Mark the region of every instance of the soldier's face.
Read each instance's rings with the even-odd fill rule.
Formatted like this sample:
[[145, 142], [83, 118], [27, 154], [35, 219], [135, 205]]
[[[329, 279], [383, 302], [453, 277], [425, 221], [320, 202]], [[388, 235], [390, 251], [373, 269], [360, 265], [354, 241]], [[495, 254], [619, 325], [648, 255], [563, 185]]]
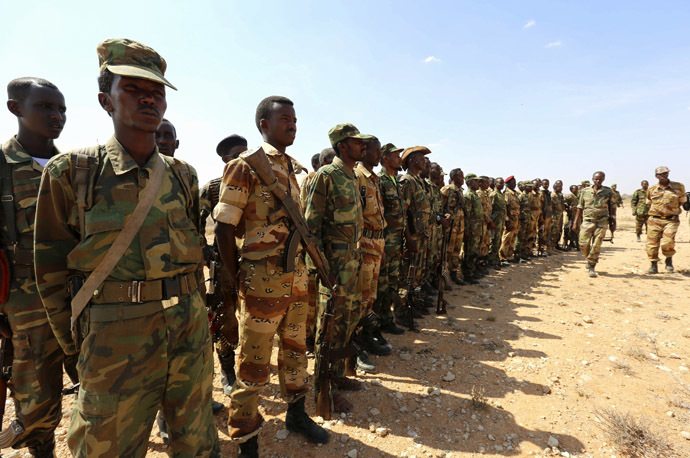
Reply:
[[334, 151], [326, 154], [323, 158], [323, 160], [321, 164], [319, 165], [323, 166], [325, 165], [329, 165], [332, 163], [335, 156], [335, 152]]
[[173, 158], [175, 150], [179, 147], [179, 142], [176, 137], [174, 126], [168, 122], [163, 122], [156, 133], [156, 141], [160, 153]]
[[344, 150], [341, 154], [346, 158], [354, 162], [360, 161], [365, 157], [366, 153], [366, 145], [362, 139], [354, 138], [351, 137], [346, 139], [344, 143], [345, 146]]
[[563, 185], [562, 182], [558, 181], [553, 186], [554, 191], [559, 193], [562, 192]]
[[514, 190], [516, 186], [516, 180], [514, 179], [510, 179], [506, 184], [506, 185], [509, 189]]
[[646, 191], [647, 190], [649, 185], [647, 181], [642, 181], [641, 184], [642, 189]]
[[489, 180], [487, 179], [483, 179], [479, 180], [479, 186], [482, 190], [486, 190], [489, 186]]
[[543, 189], [548, 190], [550, 182], [548, 181], [550, 180], [542, 180], [542, 185]]
[[390, 153], [386, 156], [386, 162], [387, 166], [395, 170], [399, 170], [401, 166], [401, 160], [400, 153], [401, 152], [397, 151], [396, 152]]
[[603, 184], [605, 177], [606, 176], [602, 173], [595, 173], [592, 178], [594, 185], [597, 189]]
[[537, 188], [541, 187], [541, 181], [540, 179], [536, 179], [533, 181], [534, 187], [534, 189], [539, 189]]
[[263, 134], [266, 135], [270, 143], [276, 146], [284, 148], [293, 144], [296, 137], [296, 127], [297, 121], [295, 111], [293, 106], [286, 104], [282, 104], [274, 103], [273, 109], [267, 119], [262, 119], [260, 122]]
[[495, 188], [497, 191], [501, 191], [504, 187], [504, 182], [502, 178], [499, 178], [495, 180]]
[[371, 140], [366, 145], [366, 152], [364, 157], [363, 162], [366, 166], [370, 168], [378, 166], [380, 161], [381, 155], [381, 143], [377, 140]]
[[669, 173], [670, 172], [665, 172], [663, 173], [657, 174], [655, 175], [661, 185], [665, 186], [666, 185], [669, 183], [669, 177], [668, 179]]
[[19, 102], [12, 100], [8, 100], [8, 107], [12, 113], [18, 117], [20, 122], [27, 130], [44, 138], [49, 139], [54, 139], [58, 138], [62, 131], [66, 120], [66, 109], [64, 97], [59, 90], [47, 87], [39, 86], [34, 86], [30, 89], [26, 98], [23, 102]]
[[461, 172], [456, 174], [453, 181], [456, 186], [459, 187], [463, 186], [464, 182], [464, 173]]
[[570, 192], [576, 195], [578, 194], [579, 188], [576, 186], [574, 185], [570, 187]]
[[114, 75], [112, 87], [109, 94], [99, 93], [99, 100], [102, 106], [112, 117], [114, 125], [127, 128], [153, 133], [157, 131], [167, 108], [165, 85], [144, 79]]

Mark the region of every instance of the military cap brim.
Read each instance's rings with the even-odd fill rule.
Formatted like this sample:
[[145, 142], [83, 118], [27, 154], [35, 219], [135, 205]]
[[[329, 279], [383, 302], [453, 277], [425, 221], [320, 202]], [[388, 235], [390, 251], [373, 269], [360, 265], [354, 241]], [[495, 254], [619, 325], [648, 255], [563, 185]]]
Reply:
[[415, 147], [406, 148], [403, 152], [401, 157], [403, 164], [404, 164], [407, 158], [411, 155], [418, 152], [424, 154], [422, 155], [426, 155], [431, 154], [431, 152], [428, 148], [421, 146], [413, 146]]
[[166, 85], [174, 90], [178, 89], [171, 84], [168, 80], [161, 76], [156, 74], [148, 69], [147, 68], [130, 65], [109, 65], [107, 64], [103, 66], [116, 75], [145, 79]]
[[480, 178], [474, 173], [470, 173], [466, 175], [465, 176], [465, 181], [468, 182], [473, 180], [477, 180]]

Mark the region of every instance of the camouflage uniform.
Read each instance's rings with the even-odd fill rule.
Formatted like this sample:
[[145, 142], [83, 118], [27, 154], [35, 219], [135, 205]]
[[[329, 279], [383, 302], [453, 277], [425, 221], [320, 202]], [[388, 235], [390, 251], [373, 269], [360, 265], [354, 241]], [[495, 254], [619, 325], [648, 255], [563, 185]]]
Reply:
[[579, 196], [572, 193], [564, 197], [565, 216], [564, 225], [564, 245], [575, 245], [579, 238], [579, 228], [574, 232], [572, 228], [572, 223], [575, 217]]
[[468, 279], [473, 278], [477, 265], [479, 254], [480, 244], [486, 222], [484, 219], [485, 213], [478, 192], [468, 188], [464, 196], [466, 208], [465, 230], [464, 237], [464, 256], [462, 264], [463, 276]]
[[378, 280], [384, 249], [385, 242], [383, 233], [385, 225], [384, 208], [381, 194], [379, 190], [379, 178], [374, 172], [370, 172], [363, 164], [359, 163], [355, 169], [355, 175], [357, 179], [358, 188], [363, 196], [363, 213], [364, 223], [362, 237], [360, 242], [362, 254], [362, 265], [360, 274], [362, 287], [362, 319], [373, 310], [373, 305], [377, 295]]
[[675, 253], [675, 236], [679, 226], [679, 216], [681, 212], [681, 205], [688, 200], [684, 185], [678, 182], [669, 181], [666, 186], [656, 184], [649, 187], [646, 194], [646, 199], [649, 206], [649, 214], [646, 250], [651, 262], [659, 261], [659, 247], [663, 254], [666, 258], [672, 258]]
[[621, 195], [619, 191], [615, 190], [614, 192], [613, 190], [614, 196], [614, 203], [615, 203], [617, 207], [619, 207], [623, 206], [623, 200]]
[[453, 220], [453, 224], [449, 241], [447, 247], [447, 256], [449, 272], [461, 273], [459, 267], [464, 234], [465, 212], [464, 208], [465, 204], [462, 190], [454, 184], [450, 184], [440, 189], [444, 199], [444, 212], [450, 214]]
[[[307, 333], [308, 340], [315, 338], [316, 328], [316, 324], [317, 292], [318, 288], [316, 272], [312, 269], [308, 269], [308, 305], [309, 309], [306, 321]], [[300, 191], [300, 204], [303, 211], [306, 207], [308, 196], [309, 188], [316, 172], [310, 172], [304, 179], [301, 184]]]
[[43, 167], [33, 160], [14, 136], [1, 147], [11, 173], [12, 179], [17, 239], [16, 249], [10, 243], [7, 223], [4, 214], [0, 214], [0, 243], [8, 248], [8, 254], [12, 272], [9, 301], [0, 305], [0, 313], [7, 315], [12, 335], [13, 357], [9, 387], [14, 400], [17, 417], [25, 427], [25, 432], [13, 444], [15, 448], [28, 447], [39, 450], [51, 449], [54, 444], [54, 431], [61, 419], [62, 364], [64, 355], [52, 331], [36, 287], [33, 254], [33, 238], [36, 203]]
[[587, 259], [589, 266], [595, 266], [598, 261], [602, 242], [605, 236], [609, 223], [608, 219], [611, 211], [615, 204], [612, 189], [603, 185], [597, 192], [592, 187], [583, 188], [580, 192], [577, 208], [582, 209], [583, 219], [580, 229], [579, 239], [580, 249]]
[[543, 252], [550, 246], [552, 222], [552, 217], [553, 211], [552, 206], [551, 195], [549, 191], [545, 189], [541, 189], [539, 192], [540, 200], [542, 207], [542, 211], [539, 232], [539, 250]]
[[[157, 411], [161, 406], [169, 428], [171, 449], [175, 456], [219, 456], [219, 446], [211, 409], [212, 372], [213, 360], [204, 301], [199, 290], [203, 256], [198, 230], [198, 186], [195, 170], [179, 160], [159, 155], [157, 146], [145, 165], [139, 167], [114, 136], [94, 152], [98, 164], [87, 193], [85, 221], [79, 222], [74, 180], [77, 155], [62, 154], [50, 160], [43, 173], [37, 207], [35, 242], [37, 286], [57, 340], [67, 354], [79, 353], [78, 371], [81, 385], [72, 415], [68, 444], [73, 455], [78, 457], [143, 456], [146, 452], [151, 429]], [[70, 331], [70, 299], [65, 287], [71, 274], [80, 272], [85, 278], [98, 265], [133, 211], [148, 181], [155, 162], [165, 160], [166, 170], [161, 188], [140, 230], [105, 282], [95, 292], [90, 304], [80, 316], [82, 346], [77, 348]], [[80, 236], [82, 222], [86, 232]]]
[[505, 229], [502, 238], [500, 253], [500, 258], [503, 260], [511, 260], [514, 256], [516, 240], [520, 227], [520, 202], [518, 192], [507, 188], [504, 193], [504, 197], [506, 205], [506, 221], [508, 225]]
[[520, 192], [519, 199], [519, 206], [520, 210], [519, 217], [519, 229], [517, 237], [516, 252], [516, 257], [524, 258], [532, 255], [532, 224], [533, 220], [532, 213], [532, 200], [535, 198], [532, 192]]
[[440, 259], [443, 230], [443, 228], [439, 223], [439, 217], [442, 217], [443, 199], [440, 189], [429, 179], [425, 179], [425, 183], [430, 197], [431, 210], [429, 224], [431, 231], [431, 237], [429, 238], [428, 253], [426, 264], [427, 268], [426, 273], [428, 282], [436, 273], [436, 267]]
[[[352, 171], [339, 157], [335, 157], [331, 164], [321, 167], [316, 174], [311, 184], [305, 215], [310, 232], [314, 234], [329, 264], [330, 271], [336, 278], [338, 286], [334, 300], [333, 335], [331, 346], [333, 350], [342, 349], [347, 346], [359, 321], [361, 313], [361, 285], [360, 281], [361, 255], [360, 243], [363, 225], [363, 211], [360, 195], [357, 191], [357, 179]], [[322, 320], [331, 291], [320, 283], [317, 319], [317, 335], [321, 332]], [[330, 372], [337, 377], [344, 377], [346, 372], [343, 359], [331, 363]], [[320, 349], [317, 345], [316, 356], [318, 362]]]
[[529, 234], [529, 253], [530, 255], [537, 246], [539, 229], [539, 224], [541, 220], [543, 204], [542, 203], [539, 191], [535, 189], [531, 193], [531, 218]]
[[479, 196], [483, 212], [482, 225], [482, 229], [479, 248], [479, 253], [478, 255], [481, 260], [488, 256], [491, 240], [491, 234], [488, 227], [488, 222], [491, 218], [492, 207], [489, 195], [489, 189], [485, 190], [479, 189], [475, 193]]
[[646, 196], [646, 191], [641, 188], [634, 192], [631, 201], [632, 209], [636, 219], [636, 235], [639, 237], [642, 233], [643, 225], [646, 233], [647, 231], [649, 214], [649, 207]]
[[490, 251], [489, 258], [489, 263], [495, 265], [499, 265], [500, 263], [499, 251], [501, 247], [502, 237], [504, 230], [507, 211], [507, 206], [504, 194], [496, 190], [492, 190], [489, 195], [491, 203], [491, 218], [496, 227], [492, 232]]
[[429, 225], [431, 210], [431, 203], [422, 178], [407, 173], [400, 180], [400, 184], [401, 194], [404, 200], [404, 205], [407, 210], [409, 216], [407, 220], [411, 225], [410, 230], [413, 240], [417, 245], [418, 253], [410, 253], [406, 251], [403, 261], [401, 274], [404, 280], [401, 283], [401, 287], [406, 288], [406, 281], [411, 263], [415, 266], [415, 270], [414, 287], [420, 286], [425, 279], [425, 265], [423, 264], [427, 256], [427, 242], [431, 235], [431, 229]]
[[[391, 304], [400, 304], [398, 293], [398, 289], [400, 278], [400, 272], [405, 224], [405, 217], [406, 209], [398, 182], [397, 176], [391, 176], [383, 168], [379, 173], [379, 187], [384, 208], [384, 216], [386, 223], [384, 234], [385, 243], [383, 260], [381, 266], [377, 291], [377, 296], [374, 306], [374, 310], [383, 322], [389, 322], [392, 318], [390, 308]], [[395, 309], [396, 314], [400, 314], [403, 310]]]
[[550, 241], [548, 246], [551, 248], [556, 248], [561, 238], [563, 227], [564, 197], [562, 192], [553, 191], [551, 194], [552, 222]]

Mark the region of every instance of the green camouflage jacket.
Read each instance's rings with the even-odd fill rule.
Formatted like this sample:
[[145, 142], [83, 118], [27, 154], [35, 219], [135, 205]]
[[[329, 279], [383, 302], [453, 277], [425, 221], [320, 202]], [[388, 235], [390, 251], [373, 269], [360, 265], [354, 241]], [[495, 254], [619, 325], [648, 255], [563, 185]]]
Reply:
[[507, 210], [507, 206], [504, 194], [495, 190], [493, 190], [489, 193], [489, 197], [491, 202], [491, 217], [494, 223], [498, 226], [500, 222], [506, 220]]
[[577, 208], [582, 209], [583, 216], [584, 220], [592, 220], [594, 221], [608, 218], [612, 211], [616, 207], [615, 198], [612, 189], [606, 186], [603, 186], [596, 192], [593, 187], [584, 188], [579, 192], [579, 196]]
[[403, 198], [400, 186], [398, 184], [398, 178], [388, 174], [384, 168], [378, 174], [380, 179], [379, 183], [379, 187], [384, 207], [384, 217], [386, 221], [386, 232], [396, 232], [404, 230], [406, 221], [405, 220], [406, 207]]
[[409, 216], [408, 223], [413, 219], [415, 222], [415, 227], [410, 229], [412, 233], [418, 236], [431, 236], [429, 223], [431, 212], [431, 203], [423, 179], [407, 173], [400, 180], [400, 188], [406, 210]]
[[631, 204], [634, 214], [642, 216], [648, 215], [649, 208], [646, 197], [646, 191], [641, 188], [634, 192], [631, 200]]

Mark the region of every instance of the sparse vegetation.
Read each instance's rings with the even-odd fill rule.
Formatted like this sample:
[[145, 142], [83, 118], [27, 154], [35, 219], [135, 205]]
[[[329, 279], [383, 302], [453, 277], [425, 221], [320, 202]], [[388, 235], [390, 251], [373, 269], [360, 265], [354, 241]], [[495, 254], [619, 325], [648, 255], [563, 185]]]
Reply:
[[627, 375], [633, 375], [633, 372], [631, 366], [627, 363], [623, 361], [616, 361], [612, 362], [614, 369], [615, 369], [620, 371]]
[[677, 455], [671, 444], [641, 419], [637, 419], [626, 413], [620, 413], [612, 409], [596, 409], [595, 414], [599, 422], [599, 426], [603, 432], [614, 445], [619, 452], [625, 456], [640, 458], [669, 458]]
[[496, 320], [496, 316], [490, 315], [491, 316], [487, 316], [486, 321], [491, 322], [495, 322]]
[[480, 410], [486, 408], [488, 405], [484, 387], [480, 386], [473, 385], [471, 391], [472, 406], [476, 409]]
[[645, 361], [648, 357], [646, 353], [640, 349], [638, 348], [631, 348], [626, 351], [626, 355], [639, 361]]

